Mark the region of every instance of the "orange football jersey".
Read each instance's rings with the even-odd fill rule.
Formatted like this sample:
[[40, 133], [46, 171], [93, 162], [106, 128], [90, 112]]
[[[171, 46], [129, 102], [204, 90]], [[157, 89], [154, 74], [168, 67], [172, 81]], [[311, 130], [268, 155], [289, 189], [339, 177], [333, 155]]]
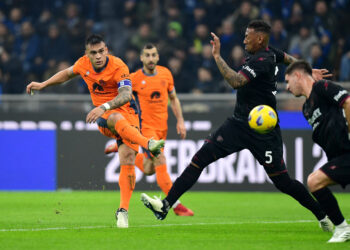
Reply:
[[[121, 59], [111, 55], [108, 55], [108, 61], [106, 67], [100, 72], [96, 72], [91, 63], [88, 57], [85, 55], [76, 61], [73, 67], [73, 73], [81, 75], [87, 85], [90, 92], [91, 98], [94, 106], [99, 106], [115, 98], [118, 94], [118, 83], [126, 79], [130, 79], [129, 70], [127, 66]], [[128, 103], [119, 108], [125, 111], [130, 111], [130, 103]]]
[[174, 91], [174, 82], [173, 77], [171, 73], [166, 67], [160, 66], [156, 66], [156, 73], [153, 75], [148, 75], [144, 73], [142, 69], [141, 69], [130, 75], [132, 81], [134, 94], [136, 98], [140, 105], [141, 113], [140, 117], [141, 119], [141, 128], [151, 128], [159, 130], [167, 130], [168, 108], [168, 94]]

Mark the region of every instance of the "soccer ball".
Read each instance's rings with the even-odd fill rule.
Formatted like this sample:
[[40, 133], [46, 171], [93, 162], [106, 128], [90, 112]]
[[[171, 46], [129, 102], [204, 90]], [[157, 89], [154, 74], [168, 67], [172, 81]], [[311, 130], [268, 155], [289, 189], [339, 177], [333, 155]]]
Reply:
[[248, 117], [248, 122], [250, 127], [255, 131], [261, 134], [264, 134], [269, 132], [273, 130], [275, 127], [277, 123], [277, 117], [276, 113], [270, 106], [266, 105], [258, 105], [251, 110]]

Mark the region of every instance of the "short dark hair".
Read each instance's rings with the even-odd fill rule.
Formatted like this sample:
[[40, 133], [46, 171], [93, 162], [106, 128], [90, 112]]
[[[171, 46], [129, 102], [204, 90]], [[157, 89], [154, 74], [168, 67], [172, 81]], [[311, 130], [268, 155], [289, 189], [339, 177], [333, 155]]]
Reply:
[[296, 70], [300, 70], [310, 75], [312, 75], [312, 68], [310, 64], [307, 61], [303, 60], [299, 60], [294, 62], [288, 66], [285, 72], [286, 75], [290, 75], [291, 74]]
[[269, 35], [271, 30], [271, 26], [266, 22], [263, 20], [253, 20], [248, 24], [248, 28], [254, 29], [257, 32], [261, 32], [265, 33]]
[[147, 43], [147, 45], [146, 43], [142, 49], [142, 52], [145, 48], [146, 49], [158, 48], [152, 43]]
[[91, 35], [87, 37], [85, 44], [86, 45], [93, 45], [98, 44], [102, 42], [105, 42], [103, 36], [102, 36], [98, 34], [91, 34]]

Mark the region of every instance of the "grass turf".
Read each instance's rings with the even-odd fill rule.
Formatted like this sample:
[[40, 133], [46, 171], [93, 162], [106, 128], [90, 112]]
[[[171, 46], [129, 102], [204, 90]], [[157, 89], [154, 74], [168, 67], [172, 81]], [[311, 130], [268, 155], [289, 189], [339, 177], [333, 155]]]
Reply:
[[[0, 241], [1, 249], [153, 249], [315, 249], [345, 249], [350, 247], [350, 242], [337, 244], [326, 244], [331, 234], [322, 232], [312, 214], [288, 196], [278, 193], [190, 192], [185, 194], [181, 201], [195, 212], [195, 217], [177, 217], [171, 210], [165, 221], [157, 221], [153, 215], [140, 201], [140, 192], [134, 192], [129, 209], [129, 229], [116, 229], [114, 213], [118, 205], [119, 197], [119, 192], [0, 192]], [[345, 216], [350, 217], [350, 194], [336, 194], [337, 198]], [[146, 192], [150, 194], [160, 194], [152, 192]]]

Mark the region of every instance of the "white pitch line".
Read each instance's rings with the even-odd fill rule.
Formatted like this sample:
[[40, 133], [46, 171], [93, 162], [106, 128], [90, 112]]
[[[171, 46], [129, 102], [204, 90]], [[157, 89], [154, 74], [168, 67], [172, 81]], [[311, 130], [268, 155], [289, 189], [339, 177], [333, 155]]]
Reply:
[[90, 229], [107, 228], [113, 228], [110, 226], [81, 226], [79, 227], [63, 227], [45, 228], [26, 228], [18, 229], [0, 229], [0, 232], [18, 232], [35, 231], [47, 231], [64, 230], [73, 230], [86, 229]]
[[224, 222], [220, 223], [215, 222], [211, 223], [201, 223], [181, 224], [165, 224], [147, 225], [131, 226], [132, 228], [151, 227], [160, 227], [179, 226], [187, 226], [206, 225], [233, 225], [252, 224], [280, 224], [299, 223], [309, 223], [314, 222], [316, 223], [318, 221], [312, 220], [298, 220], [296, 221], [267, 221], [247, 222]]
[[[305, 223], [318, 222], [315, 220], [297, 220], [295, 221], [268, 221], [246, 222], [232, 222], [214, 223], [216, 222], [210, 223], [197, 223], [175, 224], [165, 224], [145, 225], [131, 226], [128, 228], [143, 228], [162, 227], [181, 226], [185, 226], [208, 225], [231, 225], [254, 224], [278, 224], [301, 223]], [[117, 228], [114, 226], [104, 226], [100, 225], [102, 226], [87, 226], [69, 227], [65, 227], [43, 228], [32, 228], [10, 229], [0, 229], [0, 232], [21, 232], [40, 231], [44, 231], [67, 230], [93, 229], [108, 228]]]

